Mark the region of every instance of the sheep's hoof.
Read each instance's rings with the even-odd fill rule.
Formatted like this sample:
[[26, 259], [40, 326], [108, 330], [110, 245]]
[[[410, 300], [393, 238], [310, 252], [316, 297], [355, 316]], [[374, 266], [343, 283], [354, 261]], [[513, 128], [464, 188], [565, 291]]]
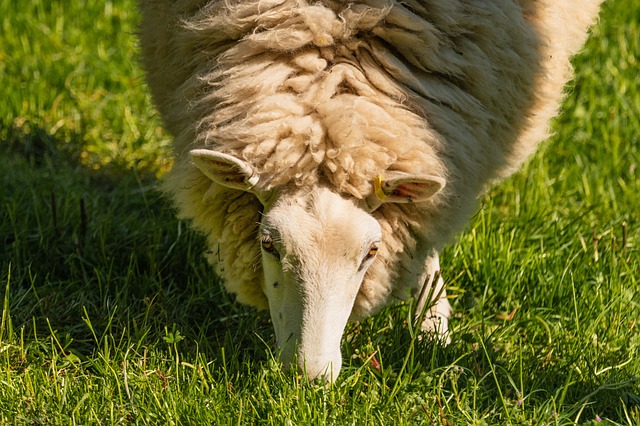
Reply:
[[420, 338], [424, 338], [432, 341], [436, 341], [445, 346], [451, 344], [451, 339], [448, 324], [448, 318], [436, 315], [430, 315], [428, 312], [421, 324], [421, 334]]

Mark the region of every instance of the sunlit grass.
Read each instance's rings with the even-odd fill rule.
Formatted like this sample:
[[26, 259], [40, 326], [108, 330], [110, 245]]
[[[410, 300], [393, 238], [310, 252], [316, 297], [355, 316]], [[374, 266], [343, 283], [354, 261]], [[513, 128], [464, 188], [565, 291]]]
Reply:
[[161, 170], [168, 164], [159, 148], [165, 146], [167, 141], [156, 121], [152, 119], [153, 112], [143, 85], [143, 75], [137, 63], [137, 42], [134, 35], [137, 16], [135, 3], [131, 1], [89, 1], [85, 2], [36, 0], [23, 3], [3, 2], [0, 6], [0, 19], [3, 37], [0, 46], [0, 73], [2, 77], [3, 101], [0, 107], [3, 133], [3, 139], [37, 139], [44, 135], [56, 139], [59, 145], [74, 142], [68, 149], [78, 155], [84, 164], [96, 169], [112, 163]]

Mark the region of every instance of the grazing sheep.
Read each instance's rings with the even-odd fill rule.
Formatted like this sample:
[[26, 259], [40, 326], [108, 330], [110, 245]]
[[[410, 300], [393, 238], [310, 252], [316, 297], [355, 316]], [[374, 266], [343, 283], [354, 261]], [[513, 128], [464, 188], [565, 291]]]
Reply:
[[340, 341], [347, 321], [371, 316], [392, 300], [414, 296], [429, 307], [421, 327], [447, 341], [450, 308], [439, 273], [438, 252], [465, 224], [487, 186], [514, 172], [547, 135], [549, 119], [555, 114], [571, 71], [569, 59], [581, 46], [602, 0], [141, 0], [142, 23], [140, 32], [142, 56], [152, 94], [169, 132], [175, 137], [175, 164], [165, 183], [181, 214], [208, 237], [208, 258], [239, 302], [270, 310], [281, 358], [286, 365], [295, 358], [310, 378], [335, 379], [341, 367]]

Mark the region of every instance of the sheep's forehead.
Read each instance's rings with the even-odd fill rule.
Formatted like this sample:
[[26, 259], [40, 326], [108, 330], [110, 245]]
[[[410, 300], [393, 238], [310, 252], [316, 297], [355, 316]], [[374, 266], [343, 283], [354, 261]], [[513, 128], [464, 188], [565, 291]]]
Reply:
[[309, 248], [318, 249], [328, 253], [355, 252], [361, 250], [362, 246], [380, 239], [380, 226], [374, 218], [351, 202], [328, 190], [318, 189], [306, 193], [300, 192], [289, 195], [284, 195], [265, 216], [263, 223], [264, 229], [274, 232], [288, 250], [297, 251], [305, 251]]

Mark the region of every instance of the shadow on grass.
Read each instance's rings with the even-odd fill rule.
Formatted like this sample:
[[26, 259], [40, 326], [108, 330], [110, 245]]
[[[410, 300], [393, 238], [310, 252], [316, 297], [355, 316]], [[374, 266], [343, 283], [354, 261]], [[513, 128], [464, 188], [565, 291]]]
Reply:
[[0, 257], [3, 299], [6, 285], [9, 290], [8, 298], [12, 328], [33, 339], [55, 335], [62, 350], [88, 358], [106, 337], [139, 347], [168, 342], [179, 333], [185, 351], [191, 346], [215, 359], [223, 349], [228, 353], [237, 352], [240, 357], [264, 357], [264, 344], [255, 333], [269, 341], [270, 331], [267, 316], [235, 304], [232, 297], [225, 292], [202, 255], [205, 245], [204, 240], [175, 218], [170, 204], [160, 193], [154, 170], [132, 168], [114, 162], [96, 169], [82, 162], [83, 143], [81, 135], [53, 136], [43, 129], [26, 124], [18, 128], [0, 123], [2, 186], [1, 191], [3, 203], [0, 213]]

